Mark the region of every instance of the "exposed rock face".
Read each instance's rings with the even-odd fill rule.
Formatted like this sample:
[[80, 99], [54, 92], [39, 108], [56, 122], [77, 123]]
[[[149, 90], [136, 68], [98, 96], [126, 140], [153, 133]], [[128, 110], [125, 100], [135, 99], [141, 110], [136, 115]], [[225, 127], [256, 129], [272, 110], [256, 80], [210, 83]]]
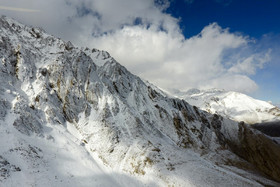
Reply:
[[[11, 125], [27, 137], [37, 135], [50, 141], [56, 140], [47, 133], [61, 125], [65, 130], [71, 126], [79, 133], [81, 145], [98, 156], [106, 166], [138, 176], [153, 176], [166, 185], [182, 186], [188, 182], [193, 186], [207, 185], [214, 186], [223, 186], [226, 182], [230, 186], [254, 186], [262, 184], [272, 185], [277, 184], [261, 175], [262, 172], [279, 181], [280, 176], [279, 155], [280, 147], [267, 137], [254, 131], [249, 127], [227, 119], [215, 114], [210, 114], [190, 105], [186, 101], [174, 98], [170, 98], [145, 83], [138, 77], [132, 74], [124, 67], [117, 62], [106, 52], [97, 50], [81, 49], [74, 47], [71, 43], [63, 41], [47, 34], [40, 29], [27, 27], [3, 16], [0, 20], [0, 52], [2, 60], [0, 64], [0, 119], [1, 125]], [[229, 159], [248, 165], [241, 178], [234, 169], [227, 168]], [[258, 169], [255, 174], [249, 174], [248, 170], [252, 170], [254, 164]], [[194, 170], [198, 171], [194, 177], [190, 177]], [[230, 164], [238, 168], [245, 169], [236, 164]], [[39, 148], [34, 152], [39, 153]]]
[[280, 156], [279, 158], [280, 152], [280, 145], [270, 139], [264, 135], [251, 128], [243, 123], [239, 123], [239, 130], [238, 137], [240, 142], [233, 147], [233, 151], [240, 156], [245, 159], [252, 163], [258, 168], [266, 174], [271, 177], [280, 182]]
[[18, 172], [22, 170], [18, 167], [14, 165], [12, 165], [4, 158], [0, 155], [0, 182], [8, 178], [8, 176], [9, 178], [12, 172]]

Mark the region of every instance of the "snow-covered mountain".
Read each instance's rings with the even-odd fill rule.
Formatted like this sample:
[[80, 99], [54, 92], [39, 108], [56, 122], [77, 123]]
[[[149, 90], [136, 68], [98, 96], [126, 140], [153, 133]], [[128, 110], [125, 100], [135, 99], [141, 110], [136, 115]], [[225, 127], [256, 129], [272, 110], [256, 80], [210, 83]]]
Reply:
[[257, 123], [280, 120], [280, 109], [277, 107], [267, 102], [255, 99], [251, 97], [241, 93], [230, 91], [226, 91], [218, 89], [201, 90], [197, 89], [190, 89], [189, 91], [183, 92], [177, 90], [172, 92], [173, 95], [177, 97], [185, 100], [189, 103], [198, 107], [201, 109], [214, 114], [216, 113], [230, 119], [237, 121], [243, 121], [249, 124], [253, 124]]
[[189, 186], [280, 186], [280, 146], [270, 138], [255, 130], [243, 123], [238, 123], [218, 115], [208, 113], [190, 105], [186, 101], [168, 96], [131, 73], [110, 56], [107, 52], [95, 49], [81, 48], [74, 47], [70, 42], [66, 42], [47, 34], [41, 29], [26, 26], [6, 17], [1, 17], [0, 22], [0, 134], [0, 186]]

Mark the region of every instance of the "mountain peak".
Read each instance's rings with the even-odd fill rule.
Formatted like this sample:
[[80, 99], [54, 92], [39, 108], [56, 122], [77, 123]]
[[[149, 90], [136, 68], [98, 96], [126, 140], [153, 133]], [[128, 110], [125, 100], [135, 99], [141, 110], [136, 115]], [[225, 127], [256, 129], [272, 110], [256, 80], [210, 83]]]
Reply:
[[268, 102], [258, 100], [244, 94], [232, 91], [227, 91], [218, 89], [202, 90], [192, 89], [186, 92], [174, 92], [174, 95], [189, 102], [190, 104], [195, 105], [204, 110], [214, 114], [216, 113], [223, 116], [239, 122], [243, 121], [250, 124], [265, 122], [271, 121], [280, 120], [280, 109]]
[[[180, 186], [222, 186], [226, 183], [230, 186], [245, 186], [278, 185], [280, 170], [279, 145], [274, 143], [272, 139], [251, 128], [243, 123], [238, 123], [216, 114], [207, 113], [179, 98], [170, 97], [155, 86], [150, 85], [131, 73], [106, 52], [94, 49], [79, 48], [70, 43], [49, 35], [42, 30], [22, 25], [7, 18], [1, 18], [0, 25], [0, 53], [2, 61], [0, 65], [0, 130], [1, 134], [0, 141], [3, 145], [0, 151], [0, 183], [4, 186], [19, 185], [78, 186], [131, 186], [165, 186], [169, 185]], [[275, 181], [268, 179], [266, 175], [272, 177]]]

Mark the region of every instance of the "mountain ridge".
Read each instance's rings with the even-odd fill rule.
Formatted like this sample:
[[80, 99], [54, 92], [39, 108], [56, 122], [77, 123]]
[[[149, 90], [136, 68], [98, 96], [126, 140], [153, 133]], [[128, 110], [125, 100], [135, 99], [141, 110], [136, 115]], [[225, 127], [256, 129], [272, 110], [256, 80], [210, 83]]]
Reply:
[[185, 92], [177, 91], [170, 92], [177, 97], [185, 100], [191, 104], [195, 105], [204, 110], [213, 114], [216, 113], [223, 116], [239, 122], [243, 121], [249, 124], [261, 123], [263, 122], [276, 121], [280, 120], [280, 109], [276, 106], [272, 105], [271, 103], [255, 99], [251, 97], [241, 93], [231, 91], [227, 91], [219, 89], [200, 90], [198, 89], [191, 89]]
[[[229, 120], [217, 115], [210, 114], [190, 105], [186, 101], [176, 98], [171, 98], [162, 94], [133, 74], [113, 59], [107, 52], [94, 49], [82, 48], [76, 48], [69, 42], [65, 42], [47, 34], [42, 30], [22, 25], [6, 17], [1, 17], [0, 50], [2, 61], [0, 68], [1, 87], [0, 92], [0, 117], [2, 140], [7, 145], [0, 153], [5, 167], [11, 168], [0, 179], [3, 184], [8, 184], [15, 179], [24, 181], [23, 185], [49, 184], [56, 185], [61, 183], [66, 186], [75, 186], [80, 184], [79, 175], [62, 157], [66, 157], [74, 163], [76, 154], [80, 158], [87, 158], [87, 164], [80, 162], [74, 165], [81, 171], [85, 166], [87, 170], [82, 176], [98, 173], [106, 176], [110, 182], [98, 181], [96, 177], [88, 178], [84, 181], [83, 186], [90, 186], [91, 182], [97, 185], [112, 186], [116, 183], [120, 185], [129, 185], [126, 181], [133, 181], [135, 185], [162, 186], [168, 185], [181, 186], [222, 186], [226, 183], [230, 186], [242, 185], [246, 186], [279, 185], [261, 173], [265, 173], [277, 181], [279, 176], [278, 158], [279, 146], [270, 139], [246, 125]], [[118, 175], [109, 175], [99, 170], [109, 170], [130, 176], [115, 180]], [[4, 139], [9, 137], [9, 133], [15, 138], [10, 142]], [[34, 180], [26, 180], [30, 174], [34, 174]], [[15, 173], [21, 173], [22, 178], [15, 178]], [[92, 164], [95, 160], [100, 160], [102, 164]], [[62, 169], [62, 173], [58, 170], [52, 173], [51, 169]], [[135, 183], [135, 176], [142, 181]], [[43, 175], [47, 179], [43, 181], [39, 180]], [[89, 162], [94, 168], [86, 167]], [[20, 158], [21, 162], [17, 162], [14, 158]], [[63, 151], [52, 151], [59, 148]], [[260, 150], [264, 154], [257, 155]], [[66, 166], [58, 164], [62, 161]], [[34, 172], [37, 166], [39, 172]], [[53, 156], [51, 161], [49, 155]]]

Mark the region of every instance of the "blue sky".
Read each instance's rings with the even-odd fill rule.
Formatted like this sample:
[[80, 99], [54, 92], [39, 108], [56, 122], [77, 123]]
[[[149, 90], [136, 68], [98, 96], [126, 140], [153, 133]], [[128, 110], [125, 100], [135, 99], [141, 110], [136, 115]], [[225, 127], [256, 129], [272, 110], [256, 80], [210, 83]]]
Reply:
[[41, 27], [49, 33], [80, 46], [85, 46], [108, 51], [114, 58], [135, 74], [166, 90], [171, 89], [187, 90], [193, 88], [205, 89], [216, 88], [241, 92], [262, 100], [271, 101], [276, 104], [280, 103], [279, 73], [280, 46], [280, 0], [274, 0], [134, 0], [66, 0], [62, 1], [54, 0], [0, 0], [0, 14], [12, 17], [25, 24]]
[[236, 32], [254, 39], [256, 43], [252, 45], [256, 50], [272, 49], [272, 55], [271, 59], [263, 68], [258, 70], [251, 78], [259, 84], [259, 89], [250, 95], [265, 100], [270, 100], [276, 103], [280, 104], [280, 34], [280, 0], [200, 0], [187, 1], [181, 0], [171, 1], [170, 7], [165, 11], [175, 17], [180, 19], [180, 26], [185, 37], [188, 38], [197, 35], [204, 27], [210, 23], [217, 22], [222, 28], [229, 28], [231, 32]]
[[216, 22], [222, 27], [229, 27], [232, 32], [241, 32], [252, 37], [260, 38], [263, 34], [272, 33], [276, 34], [280, 32], [280, 10], [279, 12], [280, 4], [280, 0], [195, 0], [191, 3], [187, 3], [187, 1], [181, 0], [173, 0], [170, 7], [168, 8], [167, 12], [173, 15], [174, 17], [181, 18], [180, 24], [182, 29], [185, 36], [188, 37], [198, 34], [205, 26], [212, 22]]

